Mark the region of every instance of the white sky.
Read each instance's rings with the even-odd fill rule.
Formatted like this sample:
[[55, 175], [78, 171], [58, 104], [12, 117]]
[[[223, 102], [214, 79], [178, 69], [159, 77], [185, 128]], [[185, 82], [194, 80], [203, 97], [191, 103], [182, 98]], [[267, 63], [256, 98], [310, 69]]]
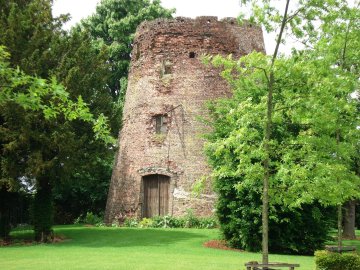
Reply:
[[[200, 16], [216, 16], [220, 18], [227, 17], [237, 17], [241, 11], [240, 0], [161, 0], [163, 8], [176, 8], [176, 12], [175, 16], [193, 17]], [[101, 0], [54, 0], [53, 11], [54, 16], [58, 16], [60, 14], [70, 13], [72, 20], [64, 27], [67, 29], [81, 20], [95, 12], [96, 4]], [[273, 36], [265, 35], [265, 44], [267, 52], [272, 52], [275, 44]]]

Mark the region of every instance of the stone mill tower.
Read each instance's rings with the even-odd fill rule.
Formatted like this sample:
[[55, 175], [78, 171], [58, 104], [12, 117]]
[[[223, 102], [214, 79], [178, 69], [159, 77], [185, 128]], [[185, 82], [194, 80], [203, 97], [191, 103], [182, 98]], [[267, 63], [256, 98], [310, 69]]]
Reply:
[[185, 214], [187, 209], [192, 209], [197, 215], [210, 215], [214, 207], [215, 196], [210, 189], [200, 196], [191, 196], [194, 182], [209, 175], [210, 171], [203, 152], [203, 140], [200, 135], [208, 129], [198, 118], [207, 114], [205, 101], [230, 95], [229, 85], [219, 76], [219, 70], [201, 64], [201, 54], [224, 55], [232, 54], [236, 57], [247, 54], [254, 50], [265, 52], [261, 29], [248, 24], [239, 26], [234, 18], [228, 18], [218, 21], [216, 17], [200, 17], [193, 19], [179, 17], [175, 19], [161, 19], [143, 23], [138, 27], [135, 37], [123, 117], [123, 126], [119, 136], [119, 148], [114, 167], [107, 201], [105, 221], [110, 224], [114, 218], [121, 215], [134, 215], [138, 217], [149, 217], [159, 215], [169, 215], [180, 216]]

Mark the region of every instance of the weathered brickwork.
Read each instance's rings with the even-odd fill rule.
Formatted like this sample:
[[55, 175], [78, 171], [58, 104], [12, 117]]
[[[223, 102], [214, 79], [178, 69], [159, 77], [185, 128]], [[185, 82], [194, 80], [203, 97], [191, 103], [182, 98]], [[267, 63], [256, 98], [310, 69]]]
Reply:
[[199, 117], [206, 115], [205, 101], [229, 95], [229, 86], [220, 78], [218, 70], [202, 64], [200, 59], [202, 54], [232, 54], [236, 57], [247, 54], [254, 50], [265, 51], [261, 29], [248, 24], [239, 26], [234, 18], [228, 18], [218, 21], [216, 17], [200, 17], [193, 19], [179, 18], [168, 20], [161, 19], [143, 23], [139, 27], [135, 37], [124, 110], [123, 127], [119, 136], [119, 149], [113, 171], [106, 210], [106, 222], [111, 223], [116, 216], [132, 213], [139, 217], [143, 216], [145, 195], [143, 177], [150, 175], [170, 176], [167, 204], [168, 214], [177, 216], [184, 215], [190, 207], [197, 215], [209, 215], [213, 212], [215, 196], [209, 189], [199, 197], [192, 196], [192, 186], [196, 180], [208, 176], [210, 171], [203, 153], [203, 141], [200, 136], [207, 128], [199, 121]]

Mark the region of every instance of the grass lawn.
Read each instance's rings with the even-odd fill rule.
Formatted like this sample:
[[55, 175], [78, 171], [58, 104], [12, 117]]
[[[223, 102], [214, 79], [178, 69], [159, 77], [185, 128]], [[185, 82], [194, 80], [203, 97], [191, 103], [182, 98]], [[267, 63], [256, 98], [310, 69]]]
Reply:
[[[254, 260], [260, 260], [261, 254], [204, 248], [203, 243], [209, 240], [219, 238], [219, 230], [195, 229], [149, 229], [127, 228], [107, 228], [72, 226], [55, 226], [56, 234], [64, 235], [68, 239], [63, 242], [52, 244], [42, 244], [23, 246], [0, 247], [0, 269], [92, 269], [151, 270], [176, 270], [180, 269], [189, 270], [227, 270], [234, 269], [241, 270], [245, 268], [243, 263]], [[293, 263], [300, 263], [303, 270], [314, 270], [314, 257], [305, 256], [271, 255], [269, 260]], [[32, 238], [31, 231], [21, 231], [12, 235]]]
[[[360, 240], [344, 240], [343, 243], [344, 246], [355, 246], [357, 250], [357, 252], [359, 252], [360, 254]], [[337, 245], [337, 243], [338, 242], [335, 241], [331, 242], [327, 243], [327, 244], [332, 245]], [[356, 230], [356, 235], [359, 239], [360, 235], [360, 230]], [[334, 230], [333, 235], [336, 237], [337, 232], [335, 231]]]

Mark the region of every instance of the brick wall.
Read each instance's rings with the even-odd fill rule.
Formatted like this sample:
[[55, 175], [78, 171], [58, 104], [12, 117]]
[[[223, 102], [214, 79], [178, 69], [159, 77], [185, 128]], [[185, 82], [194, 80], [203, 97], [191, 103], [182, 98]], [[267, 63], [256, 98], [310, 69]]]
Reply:
[[[209, 176], [210, 171], [203, 153], [203, 140], [201, 136], [208, 128], [199, 121], [199, 117], [207, 115], [205, 101], [230, 95], [229, 85], [218, 75], [219, 71], [201, 63], [201, 54], [231, 54], [235, 57], [247, 54], [254, 50], [265, 52], [261, 29], [248, 24], [239, 26], [234, 18], [228, 18], [218, 21], [216, 17], [200, 17], [193, 19], [179, 17], [169, 20], [160, 19], [143, 23], [139, 26], [135, 37], [124, 110], [123, 127], [119, 135], [119, 149], [114, 166], [108, 198], [105, 221], [110, 224], [115, 216], [127, 214], [141, 217], [144, 200], [142, 180], [144, 176], [154, 174], [170, 176], [169, 215], [182, 216], [190, 207], [197, 215], [210, 215], [213, 211], [216, 195], [211, 191], [210, 182], [204, 193], [197, 197], [192, 195], [192, 187], [195, 181]], [[161, 134], [156, 134], [156, 120], [158, 116], [163, 116], [164, 127]]]

